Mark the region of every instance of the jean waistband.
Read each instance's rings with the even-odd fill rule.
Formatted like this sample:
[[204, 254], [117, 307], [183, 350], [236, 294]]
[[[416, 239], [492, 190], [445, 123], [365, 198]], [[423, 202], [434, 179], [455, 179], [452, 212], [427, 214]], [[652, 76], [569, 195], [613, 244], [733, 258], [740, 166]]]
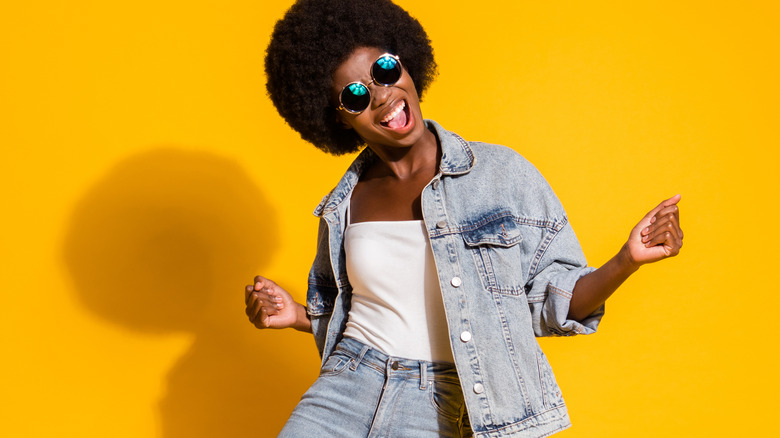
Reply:
[[352, 338], [344, 337], [336, 347], [334, 353], [342, 353], [352, 358], [351, 369], [355, 370], [361, 363], [389, 376], [397, 376], [407, 378], [420, 378], [421, 389], [425, 389], [429, 381], [441, 380], [460, 384], [455, 365], [447, 362], [433, 362], [392, 356]]

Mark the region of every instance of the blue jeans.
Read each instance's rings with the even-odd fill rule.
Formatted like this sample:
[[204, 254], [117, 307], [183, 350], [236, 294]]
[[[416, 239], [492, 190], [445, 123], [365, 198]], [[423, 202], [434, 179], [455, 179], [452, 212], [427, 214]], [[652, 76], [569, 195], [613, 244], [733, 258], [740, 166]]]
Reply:
[[303, 396], [279, 436], [296, 438], [319, 437], [454, 437], [471, 436], [464, 400], [456, 370], [453, 364], [437, 363], [393, 357], [351, 338], [343, 338], [324, 364], [317, 380]]

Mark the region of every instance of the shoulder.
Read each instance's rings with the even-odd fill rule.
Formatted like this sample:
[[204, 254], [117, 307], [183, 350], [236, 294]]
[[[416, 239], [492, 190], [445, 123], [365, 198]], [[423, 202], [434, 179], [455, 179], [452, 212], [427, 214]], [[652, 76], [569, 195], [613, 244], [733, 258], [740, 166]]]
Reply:
[[505, 200], [509, 199], [514, 203], [520, 202], [523, 214], [530, 217], [561, 218], [565, 217], [565, 213], [558, 199], [549, 183], [534, 165], [515, 150], [501, 145], [473, 141], [468, 143], [475, 157], [474, 164], [467, 179], [462, 182], [472, 187], [480, 187], [484, 191], [483, 195]]
[[476, 141], [469, 141], [469, 145], [475, 157], [475, 170], [480, 172], [502, 173], [501, 177], [505, 178], [514, 176], [524, 178], [542, 178], [541, 174], [533, 164], [515, 150], [507, 146]]

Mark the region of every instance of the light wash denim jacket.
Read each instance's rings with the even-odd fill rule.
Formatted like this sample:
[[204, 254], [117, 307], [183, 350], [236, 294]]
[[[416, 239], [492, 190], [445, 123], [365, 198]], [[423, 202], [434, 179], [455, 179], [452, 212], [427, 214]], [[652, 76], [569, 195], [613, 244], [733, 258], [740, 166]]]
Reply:
[[[587, 334], [594, 332], [603, 314], [603, 306], [581, 322], [566, 319], [575, 281], [594, 269], [588, 267], [578, 241], [562, 207], [549, 185], [534, 167], [517, 153], [506, 147], [466, 141], [432, 121], [425, 121], [439, 139], [442, 151], [440, 171], [422, 191], [422, 210], [439, 278], [454, 359], [462, 386], [472, 429], [476, 437], [530, 437], [547, 436], [570, 425], [565, 405], [549, 364], [534, 336]], [[350, 308], [352, 289], [347, 278], [343, 240], [347, 202], [362, 170], [376, 157], [367, 147], [356, 159], [336, 187], [323, 200], [314, 213], [321, 218], [317, 254], [308, 279], [307, 308], [316, 342], [324, 361], [342, 337]]]

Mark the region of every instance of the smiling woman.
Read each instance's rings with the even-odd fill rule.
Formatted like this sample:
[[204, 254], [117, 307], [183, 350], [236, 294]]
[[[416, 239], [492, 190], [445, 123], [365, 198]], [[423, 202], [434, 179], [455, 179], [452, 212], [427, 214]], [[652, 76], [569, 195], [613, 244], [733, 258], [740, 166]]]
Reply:
[[306, 307], [296, 302], [285, 289], [261, 275], [245, 288], [246, 314], [257, 328], [293, 328], [313, 334], [322, 357], [321, 374], [295, 409], [280, 436], [391, 436], [440, 437], [475, 436], [542, 437], [570, 426], [567, 410], [551, 368], [534, 337], [594, 333], [604, 313], [604, 301], [641, 265], [676, 255], [682, 245], [677, 195], [658, 204], [631, 231], [629, 239], [612, 259], [599, 269], [588, 267], [567, 215], [548, 183], [530, 163], [508, 147], [468, 141], [423, 117], [419, 99], [435, 72], [432, 46], [417, 20], [390, 1], [300, 0], [277, 23], [265, 58], [269, 93], [280, 114], [305, 139], [329, 153], [340, 154], [364, 148], [336, 186], [315, 210], [320, 222], [317, 254], [309, 275]]

